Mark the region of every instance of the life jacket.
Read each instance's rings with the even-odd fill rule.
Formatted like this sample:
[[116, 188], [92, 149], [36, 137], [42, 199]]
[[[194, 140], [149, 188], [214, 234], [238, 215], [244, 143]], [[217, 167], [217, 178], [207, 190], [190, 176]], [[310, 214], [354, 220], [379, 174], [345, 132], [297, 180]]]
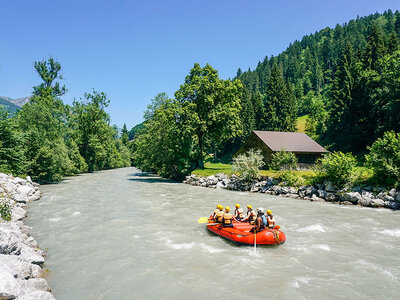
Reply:
[[224, 215], [224, 212], [220, 210], [216, 213], [216, 221], [220, 223], [222, 222], [222, 219]]
[[244, 217], [244, 212], [242, 208], [239, 208], [238, 211], [238, 215], [242, 220]]
[[253, 209], [251, 212], [250, 210], [250, 215], [249, 219], [252, 223], [253, 220], [253, 223], [256, 219], [256, 215]]
[[213, 213], [214, 218], [219, 210], [220, 211], [219, 209], [215, 209]]
[[223, 217], [224, 221], [225, 226], [226, 225], [228, 225], [232, 224], [233, 215], [229, 213], [224, 213]]
[[268, 215], [267, 218], [268, 227], [271, 228], [275, 227], [274, 226], [275, 220], [273, 216], [272, 215]]
[[262, 224], [263, 222], [262, 226], [265, 227], [267, 224], [267, 220], [265, 216], [266, 215], [263, 215], [261, 216], [262, 220]]

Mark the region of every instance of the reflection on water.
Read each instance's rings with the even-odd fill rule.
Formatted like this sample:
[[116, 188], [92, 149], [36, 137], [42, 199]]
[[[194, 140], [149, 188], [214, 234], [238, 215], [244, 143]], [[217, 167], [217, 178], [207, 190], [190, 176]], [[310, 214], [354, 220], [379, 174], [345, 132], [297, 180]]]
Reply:
[[[372, 299], [397, 299], [400, 292], [400, 243], [399, 212], [387, 210], [333, 205], [328, 203], [318, 203], [244, 192], [236, 192], [195, 187], [165, 180], [150, 174], [144, 174], [133, 168], [125, 168], [72, 177], [59, 184], [42, 187], [43, 196], [41, 200], [30, 205], [27, 222], [42, 248], [48, 248], [47, 265], [51, 272], [48, 278], [56, 299], [202, 299], [209, 297], [230, 298], [249, 297], [279, 299]], [[263, 247], [254, 252], [252, 247], [239, 247], [207, 232], [202, 224], [197, 224], [198, 219], [209, 215], [218, 203], [231, 206], [235, 204], [261, 206], [272, 210], [287, 239], [283, 247]]]

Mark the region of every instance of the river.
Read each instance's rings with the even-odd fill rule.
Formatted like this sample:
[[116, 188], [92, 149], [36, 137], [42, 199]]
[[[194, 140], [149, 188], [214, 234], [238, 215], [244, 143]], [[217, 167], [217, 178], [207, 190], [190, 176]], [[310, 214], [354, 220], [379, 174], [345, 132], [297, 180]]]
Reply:
[[[26, 224], [33, 227], [31, 232], [43, 249], [47, 249], [46, 267], [50, 270], [48, 280], [56, 299], [204, 299], [209, 297], [222, 299], [248, 297], [275, 299], [398, 299], [400, 292], [400, 211], [318, 203], [274, 196], [195, 187], [162, 179], [158, 177], [144, 174], [134, 168], [122, 168], [67, 178], [59, 184], [41, 186], [43, 197], [30, 205]], [[209, 216], [218, 203], [233, 208], [235, 203], [240, 203], [244, 208], [247, 204], [271, 209], [287, 240], [283, 247], [258, 247], [255, 253], [253, 247], [237, 246], [207, 232], [203, 224], [196, 223], [199, 218]]]

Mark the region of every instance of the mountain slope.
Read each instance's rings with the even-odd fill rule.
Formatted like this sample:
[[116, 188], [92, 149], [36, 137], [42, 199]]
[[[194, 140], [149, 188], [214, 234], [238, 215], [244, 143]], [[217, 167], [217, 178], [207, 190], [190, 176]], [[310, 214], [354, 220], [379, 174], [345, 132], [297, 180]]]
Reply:
[[8, 100], [10, 98], [4, 97], [0, 97], [0, 108], [4, 109], [6, 111], [11, 115], [14, 115], [18, 109], [20, 109], [21, 108]]

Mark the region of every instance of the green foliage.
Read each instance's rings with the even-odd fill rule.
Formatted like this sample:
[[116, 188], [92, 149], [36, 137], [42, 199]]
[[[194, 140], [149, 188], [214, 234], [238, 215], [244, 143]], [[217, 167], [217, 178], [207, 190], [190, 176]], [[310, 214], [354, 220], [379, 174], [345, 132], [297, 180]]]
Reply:
[[17, 175], [21, 175], [26, 173], [27, 166], [28, 162], [27, 162], [25, 153], [26, 153], [25, 141], [24, 137], [22, 133], [17, 126], [15, 119], [10, 119], [7, 117], [7, 113], [0, 111], [0, 172], [8, 173], [12, 173]]
[[129, 139], [130, 141], [135, 139], [137, 134], [139, 133], [142, 128], [143, 130], [144, 125], [143, 121], [142, 123], [140, 123], [133, 127], [131, 129], [129, 132]]
[[11, 221], [11, 213], [12, 207], [9, 203], [8, 199], [5, 196], [4, 198], [4, 194], [1, 194], [0, 197], [0, 219], [4, 220], [5, 221]]
[[315, 170], [318, 176], [332, 181], [337, 188], [341, 188], [346, 185], [351, 184], [354, 180], [354, 173], [356, 165], [356, 160], [354, 156], [350, 153], [344, 153], [340, 152], [336, 152], [330, 153], [324, 157], [317, 160], [315, 166]]
[[305, 184], [305, 181], [303, 177], [299, 176], [297, 172], [289, 170], [282, 172], [279, 177], [281, 180], [283, 185], [297, 187], [302, 185]]
[[237, 156], [233, 159], [232, 169], [239, 173], [241, 178], [246, 181], [249, 181], [259, 176], [260, 167], [261, 169], [265, 164], [263, 160], [263, 156], [260, 149], [257, 150], [251, 149], [246, 153], [241, 154]]
[[152, 118], [145, 122], [144, 127], [135, 140], [135, 146], [136, 150], [133, 155], [133, 159], [134, 165], [145, 171], [155, 172], [162, 176], [177, 179], [183, 179], [189, 172], [191, 168], [192, 155], [192, 140], [193, 132], [191, 128], [185, 125], [183, 120], [184, 110], [179, 102], [174, 100], [166, 99], [159, 108], [155, 110]]
[[380, 182], [392, 183], [392, 184], [396, 183], [398, 186], [400, 183], [400, 134], [392, 131], [388, 131], [390, 132], [385, 132], [382, 138], [378, 138], [372, 145], [371, 147], [368, 147], [369, 152], [366, 156], [366, 160], [368, 165], [373, 169], [375, 177], [378, 178]]
[[232, 81], [219, 79], [217, 71], [207, 64], [203, 69], [196, 63], [187, 76], [184, 83], [175, 94], [176, 100], [180, 103], [182, 111], [181, 117], [188, 130], [193, 132], [195, 137], [194, 144], [194, 153], [196, 157], [196, 165], [202, 168], [206, 150], [210, 148], [214, 150], [221, 147], [227, 141], [241, 134], [242, 126], [239, 116], [241, 108], [240, 104], [243, 91], [242, 83], [238, 80]]
[[62, 79], [62, 75], [60, 75], [61, 67], [60, 63], [53, 60], [53, 58], [49, 58], [47, 61], [35, 62], [34, 66], [38, 74], [42, 78], [42, 83], [38, 86], [33, 87], [34, 91], [33, 94], [37, 96], [54, 97], [59, 97], [65, 94], [67, 90], [65, 86], [61, 86], [59, 82], [53, 82], [58, 79]]
[[271, 169], [276, 170], [284, 170], [282, 169], [291, 170], [295, 170], [297, 167], [297, 158], [295, 154], [291, 152], [286, 151], [282, 147], [281, 151], [277, 152], [272, 155], [272, 157], [270, 165]]

